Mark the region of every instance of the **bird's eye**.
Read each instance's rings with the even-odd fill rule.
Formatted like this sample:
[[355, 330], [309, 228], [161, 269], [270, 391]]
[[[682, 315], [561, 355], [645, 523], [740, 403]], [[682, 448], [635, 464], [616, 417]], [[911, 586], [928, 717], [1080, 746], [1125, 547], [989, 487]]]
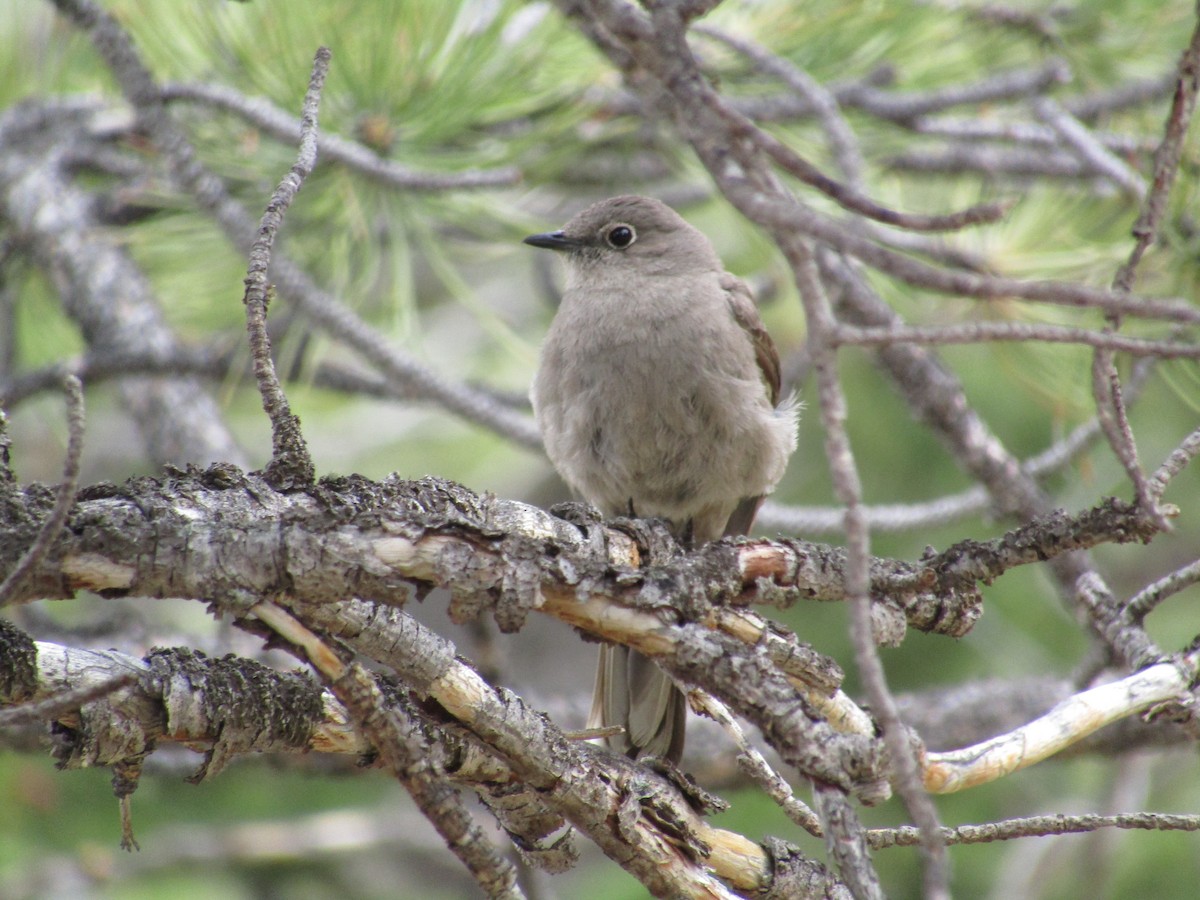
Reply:
[[605, 236], [606, 242], [615, 249], [622, 250], [633, 244], [636, 238], [636, 233], [632, 226], [623, 223], [616, 225], [609, 229]]

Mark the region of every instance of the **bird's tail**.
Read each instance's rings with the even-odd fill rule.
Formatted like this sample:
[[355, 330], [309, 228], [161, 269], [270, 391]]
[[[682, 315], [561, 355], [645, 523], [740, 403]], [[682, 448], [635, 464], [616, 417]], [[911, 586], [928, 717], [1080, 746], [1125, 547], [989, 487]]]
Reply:
[[647, 657], [624, 646], [601, 645], [592, 706], [588, 722], [589, 727], [621, 726], [625, 732], [606, 739], [608, 747], [634, 758], [645, 756], [664, 757], [675, 763], [679, 762], [683, 752], [686, 716], [686, 697], [669, 676]]

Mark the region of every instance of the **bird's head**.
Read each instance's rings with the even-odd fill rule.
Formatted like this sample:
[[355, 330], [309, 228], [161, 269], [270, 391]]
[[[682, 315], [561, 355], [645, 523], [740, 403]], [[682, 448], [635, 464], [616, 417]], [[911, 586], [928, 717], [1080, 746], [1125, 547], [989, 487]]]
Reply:
[[703, 271], [721, 268], [720, 261], [707, 238], [661, 201], [646, 197], [627, 195], [600, 201], [578, 213], [561, 230], [528, 236], [524, 243], [565, 253], [572, 268], [616, 272], [630, 271], [638, 275], [648, 276], [656, 274]]

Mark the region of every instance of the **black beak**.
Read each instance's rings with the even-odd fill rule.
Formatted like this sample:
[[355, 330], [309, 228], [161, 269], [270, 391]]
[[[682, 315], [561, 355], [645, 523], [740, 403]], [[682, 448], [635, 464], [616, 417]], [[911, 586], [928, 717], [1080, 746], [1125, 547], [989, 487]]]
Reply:
[[569, 250], [579, 246], [579, 241], [566, 237], [563, 230], [531, 235], [523, 238], [523, 243], [538, 247], [561, 251]]

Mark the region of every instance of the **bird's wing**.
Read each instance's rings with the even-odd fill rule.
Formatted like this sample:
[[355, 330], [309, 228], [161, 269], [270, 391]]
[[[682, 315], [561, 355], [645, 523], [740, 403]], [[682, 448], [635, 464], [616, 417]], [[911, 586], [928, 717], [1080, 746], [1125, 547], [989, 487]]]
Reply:
[[720, 284], [726, 292], [730, 308], [735, 320], [746, 332], [752, 341], [757, 362], [772, 405], [778, 404], [781, 385], [780, 362], [775, 344], [763, 325], [751, 292], [744, 282], [729, 273], [723, 273]]

